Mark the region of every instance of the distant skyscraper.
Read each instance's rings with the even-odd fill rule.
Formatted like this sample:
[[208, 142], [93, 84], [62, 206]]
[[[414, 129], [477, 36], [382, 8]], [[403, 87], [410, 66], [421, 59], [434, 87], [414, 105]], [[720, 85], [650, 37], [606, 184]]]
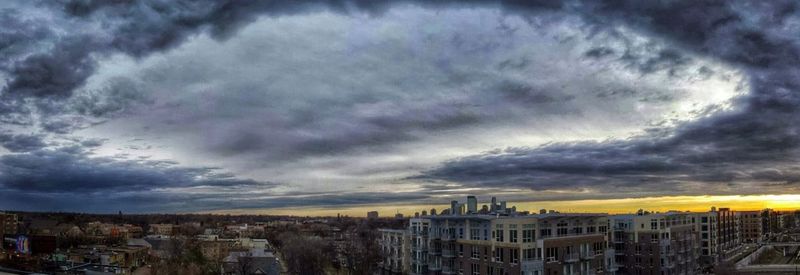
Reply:
[[492, 197], [491, 200], [490, 211], [493, 212], [497, 211], [498, 206], [497, 205], [497, 201], [496, 197]]
[[477, 208], [477, 198], [474, 196], [468, 196], [467, 199], [467, 213], [476, 213], [478, 209]]
[[379, 217], [378, 212], [376, 211], [371, 211], [367, 212], [367, 218], [371, 219], [375, 219]]
[[451, 200], [451, 204], [450, 213], [453, 215], [457, 215], [459, 212], [459, 204], [457, 200], [453, 200], [452, 202]]

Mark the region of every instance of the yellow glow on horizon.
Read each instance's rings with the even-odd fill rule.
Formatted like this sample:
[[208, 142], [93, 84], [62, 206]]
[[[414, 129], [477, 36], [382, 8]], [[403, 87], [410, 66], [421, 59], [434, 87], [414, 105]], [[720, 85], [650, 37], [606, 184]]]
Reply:
[[[563, 212], [585, 212], [618, 214], [635, 212], [639, 209], [654, 211], [666, 211], [670, 210], [687, 211], [707, 211], [713, 206], [718, 208], [727, 207], [738, 211], [757, 210], [768, 208], [779, 210], [795, 210], [800, 209], [800, 194], [785, 194], [781, 195], [737, 195], [715, 196], [708, 195], [698, 196], [672, 196], [637, 198], [579, 200], [549, 201], [508, 202], [509, 207], [516, 206], [519, 211], [529, 211], [533, 213], [538, 213], [539, 209], [551, 209]], [[311, 216], [334, 216], [338, 214], [356, 217], [364, 217], [368, 211], [378, 211], [381, 217], [390, 217], [402, 212], [407, 218], [415, 212], [428, 211], [434, 207], [438, 212], [450, 206], [444, 204], [432, 205], [414, 204], [383, 205], [373, 204], [367, 205], [332, 207], [305, 207], [262, 209], [239, 209], [212, 211], [206, 213], [225, 214], [253, 214], [276, 215]], [[466, 198], [458, 200], [464, 204]], [[487, 202], [480, 201], [479, 206]]]

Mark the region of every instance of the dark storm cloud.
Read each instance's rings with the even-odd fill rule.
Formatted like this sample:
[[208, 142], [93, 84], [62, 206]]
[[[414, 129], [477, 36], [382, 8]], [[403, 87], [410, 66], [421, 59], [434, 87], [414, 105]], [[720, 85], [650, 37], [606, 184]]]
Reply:
[[[112, 52], [120, 52], [139, 57], [174, 47], [199, 30], [209, 30], [212, 35], [221, 39], [228, 37], [237, 29], [263, 15], [280, 16], [324, 9], [340, 12], [365, 11], [374, 14], [380, 14], [392, 5], [386, 2], [376, 1], [251, 1], [210, 0], [198, 1], [161, 1], [157, 0], [119, 1], [72, 0], [68, 1], [45, 1], [37, 5], [49, 9], [55, 17], [63, 16], [82, 24], [96, 20], [105, 23], [96, 30], [94, 35], [79, 32], [65, 36], [55, 35], [39, 23], [32, 20], [18, 19], [12, 15], [20, 12], [16, 8], [3, 9], [2, 23], [13, 27], [0, 34], [0, 47], [19, 47], [40, 40], [47, 40], [55, 46], [48, 52], [26, 56], [26, 52], [13, 57], [20, 59], [4, 66], [12, 78], [5, 90], [27, 96], [65, 96], [71, 94], [72, 90], [83, 84], [88, 76], [93, 72], [95, 64], [92, 54], [106, 54]], [[534, 6], [541, 8], [555, 9], [562, 5], [556, 1], [551, 1], [516, 3], [511, 1], [505, 4], [511, 7]], [[447, 1], [419, 2], [429, 6], [456, 5]], [[86, 24], [81, 26], [97, 27]]]
[[[487, 184], [494, 186], [525, 187], [540, 190], [581, 187], [619, 187], [623, 190], [657, 189], [666, 193], [681, 193], [681, 184], [696, 182], [716, 183], [742, 180], [797, 183], [798, 138], [800, 70], [797, 30], [798, 9], [795, 1], [616, 1], [470, 1], [421, 1], [415, 4], [432, 8], [475, 5], [500, 8], [509, 13], [532, 16], [541, 11], [580, 14], [592, 29], [621, 25], [667, 39], [672, 46], [647, 55], [603, 47], [586, 50], [584, 57], [596, 59], [621, 59], [644, 75], [667, 70], [671, 75], [693, 61], [682, 52], [701, 54], [741, 68], [751, 78], [749, 94], [735, 102], [735, 109], [671, 128], [653, 130], [656, 134], [603, 142], [556, 143], [534, 148], [516, 148], [449, 161], [415, 179], [452, 181], [468, 185]], [[396, 4], [380, 1], [141, 1], [108, 1], [78, 0], [37, 2], [36, 8], [50, 12], [51, 21], [18, 17], [20, 6], [1, 10], [0, 23], [7, 28], [0, 29], [0, 70], [8, 76], [0, 100], [0, 122], [21, 125], [34, 125], [31, 107], [44, 116], [38, 125], [52, 134], [66, 134], [95, 122], [73, 117], [48, 117], [70, 112], [93, 117], [105, 117], [123, 113], [140, 103], [149, 104], [153, 101], [126, 79], [117, 80], [102, 91], [73, 95], [96, 72], [98, 58], [120, 53], [140, 59], [175, 47], [191, 36], [206, 30], [218, 40], [228, 39], [236, 30], [261, 16], [279, 16], [321, 10], [342, 12], [364, 11], [377, 16]], [[330, 108], [330, 113], [301, 115], [280, 122], [289, 128], [321, 123], [314, 116], [328, 116], [327, 128], [277, 135], [252, 130], [264, 124], [245, 125], [251, 129], [233, 129], [219, 139], [225, 141], [209, 146], [219, 154], [229, 155], [262, 150], [287, 157], [342, 152], [365, 146], [378, 146], [419, 139], [420, 132], [455, 128], [497, 118], [497, 110], [512, 110], [505, 114], [537, 114], [515, 111], [540, 108], [544, 104], [574, 100], [568, 96], [550, 93], [547, 89], [509, 81], [489, 88], [493, 96], [459, 102], [429, 101], [430, 106], [382, 106], [394, 114], [333, 117], [342, 109]], [[3, 147], [15, 153], [0, 157], [0, 187], [20, 205], [31, 205], [25, 201], [47, 201], [52, 209], [77, 203], [68, 196], [82, 192], [131, 191], [173, 187], [269, 185], [202, 168], [180, 168], [171, 163], [147, 163], [92, 157], [78, 147], [47, 149], [42, 137], [5, 133], [0, 138]], [[121, 195], [131, 201], [142, 201], [146, 211], [165, 209], [150, 205], [166, 201], [174, 203], [172, 210], [188, 206], [198, 195], [180, 194]], [[333, 195], [297, 200], [297, 204], [355, 204], [381, 201], [382, 197], [356, 193], [352, 196]], [[235, 202], [212, 196], [207, 199], [208, 207], [243, 207], [271, 204], [262, 200]], [[604, 99], [637, 95], [643, 91], [621, 89], [597, 94]], [[496, 64], [503, 71], [517, 70], [531, 66], [526, 59]], [[97, 204], [86, 209], [99, 209], [108, 200], [93, 196]], [[672, 100], [657, 95], [648, 100]], [[180, 117], [164, 119], [180, 124]], [[418, 194], [399, 199], [420, 199]], [[489, 107], [473, 107], [475, 101]], [[447, 67], [447, 60], [440, 60], [441, 67]]]
[[43, 148], [47, 146], [42, 136], [33, 134], [14, 134], [5, 132], [7, 133], [0, 133], [0, 146], [12, 152], [24, 152], [37, 150]]
[[[758, 2], [704, 1], [615, 1], [592, 4], [592, 11], [616, 15], [618, 19], [587, 15], [595, 20], [608, 22], [617, 20], [672, 39], [676, 45], [735, 64], [750, 74], [750, 94], [736, 102], [736, 111], [724, 112], [670, 129], [668, 137], [644, 135], [627, 140], [590, 143], [557, 143], [534, 148], [514, 148], [500, 152], [455, 159], [425, 173], [420, 178], [447, 180], [469, 184], [489, 184], [526, 187], [538, 190], [581, 187], [623, 187], [613, 192], [627, 192], [643, 186], [664, 189], [683, 183], [698, 182], [731, 182], [757, 185], [775, 181], [795, 183], [800, 140], [798, 133], [800, 74], [800, 42], [787, 23], [800, 18], [793, 1]], [[675, 66], [685, 62], [678, 52], [663, 52], [641, 64], [641, 70], [646, 73], [662, 66]], [[597, 49], [585, 53], [591, 57], [600, 57], [613, 53]], [[713, 187], [705, 192], [717, 192]], [[791, 189], [776, 189], [785, 192]]]
[[108, 192], [147, 190], [158, 188], [167, 188], [201, 186], [259, 186], [267, 189], [273, 185], [252, 180], [239, 179], [229, 174], [216, 172], [217, 168], [196, 168], [176, 167], [173, 163], [152, 161], [124, 161], [111, 158], [91, 157], [80, 147], [73, 146], [54, 149], [44, 149], [23, 153], [0, 156], [0, 187], [16, 191], [55, 193]]
[[27, 190], [5, 189], [0, 185], [0, 209], [17, 209], [29, 211], [70, 211], [91, 212], [104, 211], [113, 212], [120, 210], [127, 212], [183, 212], [206, 211], [225, 209], [263, 209], [289, 207], [317, 207], [372, 204], [381, 203], [404, 203], [425, 199], [429, 196], [423, 192], [411, 193], [341, 192], [313, 193], [295, 193], [275, 195], [266, 195], [250, 191], [261, 189], [248, 186], [235, 185], [238, 187], [226, 187], [225, 192], [205, 193], [175, 192], [162, 192], [151, 190], [138, 191], [132, 190], [117, 192], [84, 192], [78, 191], [68, 192], [32, 192]]

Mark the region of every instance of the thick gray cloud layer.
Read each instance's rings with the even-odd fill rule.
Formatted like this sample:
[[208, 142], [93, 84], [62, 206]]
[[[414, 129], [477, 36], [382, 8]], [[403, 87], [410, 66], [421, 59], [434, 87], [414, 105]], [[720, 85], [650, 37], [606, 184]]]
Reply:
[[[797, 175], [797, 103], [800, 19], [793, 1], [564, 1], [469, 1], [380, 2], [366, 1], [77, 1], [6, 2], [0, 13], [0, 81], [0, 120], [10, 131], [0, 133], [0, 145], [9, 152], [0, 157], [0, 208], [38, 208], [14, 198], [46, 197], [54, 209], [104, 210], [102, 192], [116, 192], [114, 200], [139, 211], [268, 207], [291, 204], [342, 205], [388, 200], [400, 202], [420, 201], [447, 185], [537, 190], [588, 189], [603, 197], [609, 186], [619, 195], [751, 192], [794, 192]], [[394, 188], [405, 190], [381, 197], [374, 193]], [[76, 196], [93, 202], [77, 207]], [[621, 140], [612, 137], [637, 132], [636, 136]], [[737, 73], [743, 73], [749, 82], [743, 84]], [[344, 186], [350, 195], [333, 191]], [[731, 93], [745, 93], [729, 102]], [[481, 150], [508, 147], [481, 154]]]
[[[782, 1], [765, 3], [757, 2], [704, 2], [617, 3], [599, 5], [596, 9], [616, 15], [628, 24], [671, 38], [676, 44], [719, 59], [744, 69], [750, 76], [750, 92], [737, 103], [738, 111], [720, 113], [666, 130], [667, 134], [644, 135], [625, 140], [589, 143], [560, 143], [531, 148], [515, 148], [496, 153], [466, 157], [447, 162], [438, 168], [427, 172], [420, 178], [441, 179], [471, 184], [497, 184], [543, 189], [570, 187], [598, 188], [608, 186], [620, 187], [616, 191], [659, 188], [696, 183], [728, 183], [748, 191], [761, 188], [761, 192], [796, 192], [798, 150], [797, 91], [800, 86], [797, 63], [800, 50], [796, 37], [798, 16], [796, 3]], [[601, 57], [609, 51], [598, 49], [586, 53], [593, 57]], [[612, 20], [594, 17], [607, 23]], [[678, 62], [667, 54], [666, 59]]]

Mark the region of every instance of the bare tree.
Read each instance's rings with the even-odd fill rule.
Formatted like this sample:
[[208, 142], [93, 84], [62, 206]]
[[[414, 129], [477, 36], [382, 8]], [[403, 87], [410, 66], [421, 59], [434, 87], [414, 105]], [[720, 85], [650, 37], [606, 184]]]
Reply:
[[311, 238], [305, 237], [292, 233], [284, 233], [279, 236], [283, 243], [281, 251], [285, 262], [290, 273], [303, 275], [308, 274], [323, 274], [326, 266], [330, 262], [328, 257], [325, 254], [325, 249], [328, 244], [324, 240], [317, 238]]
[[250, 274], [254, 262], [252, 257], [245, 255], [243, 255], [237, 258], [236, 266], [236, 269], [240, 275], [245, 275]]
[[377, 232], [365, 224], [363, 224], [351, 229], [346, 233], [342, 246], [342, 253], [346, 261], [347, 265], [348, 274], [359, 275], [364, 275], [373, 274], [377, 267], [378, 262], [381, 260], [381, 250], [379, 246]]

